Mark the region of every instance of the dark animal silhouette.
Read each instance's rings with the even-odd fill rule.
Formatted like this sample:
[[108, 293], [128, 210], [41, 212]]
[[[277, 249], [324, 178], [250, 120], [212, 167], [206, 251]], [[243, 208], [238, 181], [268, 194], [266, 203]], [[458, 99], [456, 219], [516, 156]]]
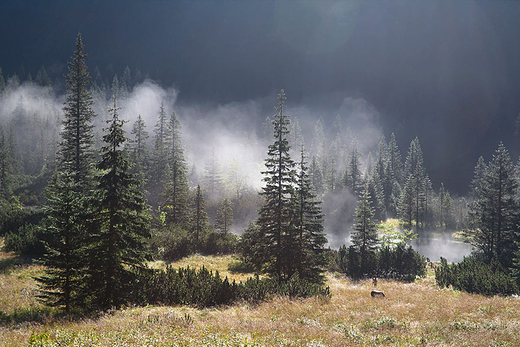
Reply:
[[372, 282], [373, 280], [373, 286], [376, 287], [377, 287], [377, 277], [373, 277]]
[[371, 293], [372, 298], [384, 298], [386, 297], [384, 293], [381, 291], [379, 291], [373, 290]]

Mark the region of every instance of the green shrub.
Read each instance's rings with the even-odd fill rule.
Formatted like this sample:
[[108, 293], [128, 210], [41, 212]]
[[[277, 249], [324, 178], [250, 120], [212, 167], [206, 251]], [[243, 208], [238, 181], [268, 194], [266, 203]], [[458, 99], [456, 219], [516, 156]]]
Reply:
[[39, 226], [32, 224], [26, 223], [15, 232], [8, 232], [5, 237], [4, 243], [5, 241], [4, 247], [6, 251], [11, 251], [21, 255], [27, 255], [37, 257], [41, 257], [45, 252], [45, 247], [42, 242], [42, 233]]
[[499, 294], [504, 295], [510, 295], [518, 292], [518, 286], [508, 271], [503, 268], [498, 262], [493, 262], [488, 264], [483, 261], [476, 254], [469, 257], [465, 257], [463, 261], [457, 264], [448, 264], [445, 258], [441, 258], [441, 263], [435, 270], [435, 276], [437, 284], [441, 287], [449, 287], [450, 285], [455, 289], [468, 292], [490, 296]]
[[422, 277], [426, 275], [426, 259], [411, 247], [401, 244], [394, 248], [388, 247], [384, 247], [372, 253], [369, 258], [365, 269], [361, 269], [361, 254], [352, 246], [348, 247], [342, 246], [336, 253], [336, 257], [331, 263], [332, 269], [337, 269], [353, 279], [358, 279], [375, 276], [382, 278], [389, 278], [407, 282], [414, 281], [417, 276]]
[[199, 270], [189, 268], [180, 268], [176, 270], [169, 266], [164, 270], [136, 269], [136, 282], [134, 286], [133, 301], [137, 304], [191, 305], [198, 307], [207, 307], [225, 305], [238, 301], [258, 302], [273, 296], [306, 297], [320, 295], [330, 296], [329, 288], [306, 282], [294, 276], [286, 282], [279, 283], [277, 280], [268, 278], [261, 279], [257, 276], [249, 279], [244, 283], [229, 282], [227, 278], [222, 279], [218, 272], [212, 272], [203, 267]]

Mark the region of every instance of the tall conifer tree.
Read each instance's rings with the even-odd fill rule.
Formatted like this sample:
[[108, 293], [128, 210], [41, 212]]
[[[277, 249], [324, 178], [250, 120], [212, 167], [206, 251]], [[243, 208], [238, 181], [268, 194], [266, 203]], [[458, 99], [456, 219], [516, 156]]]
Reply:
[[369, 268], [369, 261], [376, 248], [378, 243], [377, 226], [373, 219], [374, 215], [374, 210], [371, 204], [371, 199], [369, 191], [368, 184], [366, 184], [358, 202], [355, 214], [354, 231], [351, 237], [352, 243], [356, 250], [359, 251], [361, 258], [361, 269], [363, 273], [368, 274]]
[[62, 173], [57, 173], [47, 189], [47, 201], [43, 208], [46, 218], [45, 222], [47, 237], [45, 242], [46, 252], [40, 262], [45, 266], [44, 275], [36, 278], [39, 288], [38, 299], [49, 306], [63, 307], [67, 313], [74, 307], [82, 307], [84, 303], [82, 292], [85, 282], [85, 275], [86, 261], [85, 256], [86, 246], [84, 238], [84, 230], [83, 209], [86, 197], [80, 192], [80, 188], [74, 177], [75, 173], [66, 171]]
[[215, 229], [220, 231], [223, 234], [227, 234], [230, 230], [233, 224], [233, 214], [232, 203], [229, 198], [225, 198], [222, 202], [221, 206], [217, 212], [215, 227]]
[[94, 182], [92, 175], [92, 167], [93, 163], [92, 154], [93, 130], [92, 120], [95, 115], [91, 108], [93, 103], [89, 88], [90, 79], [85, 62], [86, 55], [83, 51], [82, 36], [78, 34], [76, 42], [76, 48], [69, 66], [69, 73], [66, 77], [67, 98], [64, 108], [65, 117], [63, 122], [62, 139], [59, 145], [58, 166], [54, 181], [48, 186], [47, 191], [48, 198], [44, 206], [48, 220], [48, 230], [47, 255], [43, 258], [42, 262], [47, 268], [46, 274], [38, 279], [41, 287], [40, 297], [49, 305], [64, 306], [67, 311], [74, 305], [83, 305], [83, 297], [80, 289], [84, 287], [84, 270], [87, 263], [84, 252], [86, 233], [86, 221], [90, 214], [88, 202]]
[[294, 220], [296, 248], [294, 261], [296, 270], [300, 278], [310, 282], [322, 284], [324, 279], [323, 273], [325, 264], [324, 251], [324, 246], [327, 241], [323, 231], [323, 216], [321, 208], [321, 203], [317, 198], [314, 192], [309, 174], [304, 151], [302, 145], [301, 155], [301, 159], [298, 165], [298, 171], [295, 179]]
[[182, 145], [180, 130], [181, 126], [175, 112], [173, 112], [168, 125], [168, 156], [167, 154], [169, 171], [167, 171], [166, 180], [166, 188], [164, 193], [165, 199], [165, 209], [167, 213], [167, 222], [179, 225], [188, 225], [189, 213], [189, 189], [186, 162], [184, 156], [184, 151]]
[[471, 213], [473, 225], [473, 243], [476, 248], [482, 251], [488, 261], [497, 260], [506, 267], [510, 267], [515, 249], [514, 243], [518, 229], [518, 203], [516, 195], [518, 183], [510, 156], [504, 145], [500, 143], [491, 161], [487, 166], [476, 190], [477, 194], [477, 199], [471, 207]]
[[127, 140], [123, 128], [124, 121], [120, 120], [117, 111], [116, 99], [114, 96], [114, 106], [108, 110], [113, 119], [107, 120], [109, 127], [103, 138], [106, 145], [102, 148], [102, 159], [98, 166], [101, 174], [95, 193], [98, 203], [94, 213], [93, 226], [93, 233], [89, 237], [89, 252], [90, 258], [89, 271], [90, 279], [88, 287], [94, 306], [106, 309], [126, 302], [134, 277], [131, 267], [143, 267], [146, 256], [146, 239], [150, 237], [148, 229], [148, 207], [145, 202], [139, 181], [130, 171], [130, 162], [124, 149], [124, 145]]
[[275, 277], [280, 281], [288, 280], [289, 274], [295, 270], [288, 267], [289, 257], [286, 251], [287, 242], [293, 237], [292, 213], [293, 209], [292, 200], [295, 165], [289, 154], [290, 147], [288, 142], [289, 126], [290, 122], [288, 116], [283, 114], [286, 97], [283, 88], [278, 97], [278, 112], [274, 117], [273, 123], [274, 129], [274, 143], [268, 146], [268, 157], [265, 161], [266, 171], [263, 172], [265, 184], [261, 193], [264, 199], [264, 203], [259, 212], [259, 217], [257, 222], [267, 253], [265, 257], [269, 262], [267, 270], [271, 276]]
[[93, 127], [92, 122], [95, 115], [92, 109], [93, 101], [89, 88], [91, 80], [85, 61], [86, 55], [83, 50], [82, 34], [78, 34], [76, 42], [76, 49], [73, 55], [72, 60], [69, 64], [69, 72], [66, 78], [67, 99], [64, 108], [64, 114], [63, 129], [61, 134], [62, 138], [60, 145], [59, 169], [68, 171], [75, 174], [72, 175], [78, 184], [78, 188], [85, 192], [92, 186], [93, 152], [92, 148], [93, 142]]

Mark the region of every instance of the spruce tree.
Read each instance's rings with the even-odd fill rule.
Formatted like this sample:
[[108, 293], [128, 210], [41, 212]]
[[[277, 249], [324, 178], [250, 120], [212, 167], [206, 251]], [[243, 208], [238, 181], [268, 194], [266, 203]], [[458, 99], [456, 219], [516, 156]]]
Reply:
[[47, 188], [47, 200], [44, 205], [44, 209], [48, 218], [48, 239], [47, 247], [48, 255], [42, 259], [42, 264], [50, 270], [38, 280], [41, 286], [41, 299], [50, 305], [64, 306], [67, 311], [74, 305], [83, 305], [84, 296], [80, 295], [85, 284], [82, 274], [87, 261], [84, 252], [87, 226], [85, 222], [91, 218], [89, 202], [91, 194], [91, 189], [94, 185], [92, 170], [93, 161], [92, 156], [93, 128], [92, 119], [95, 115], [92, 110], [92, 97], [88, 88], [90, 79], [85, 62], [81, 34], [77, 35], [76, 48], [69, 66], [69, 73], [66, 77], [67, 98], [64, 108], [64, 114], [63, 128], [61, 133], [62, 139], [59, 145], [59, 152], [56, 178]]
[[355, 214], [353, 232], [351, 239], [354, 248], [360, 253], [361, 261], [361, 270], [363, 274], [370, 275], [371, 268], [370, 263], [378, 244], [377, 226], [373, 219], [374, 215], [374, 210], [371, 204], [371, 199], [369, 191], [368, 184], [366, 184], [358, 202]]
[[166, 182], [166, 188], [164, 193], [165, 199], [164, 208], [167, 213], [167, 222], [176, 225], [187, 225], [189, 217], [189, 191], [186, 162], [184, 156], [184, 151], [182, 145], [180, 130], [181, 126], [174, 111], [168, 124], [167, 133], [167, 137], [165, 143], [169, 144], [166, 157], [168, 161], [169, 170], [165, 176]]
[[302, 145], [301, 155], [301, 159], [298, 165], [298, 171], [296, 175], [295, 185], [294, 214], [294, 224], [297, 247], [294, 260], [295, 264], [295, 268], [300, 278], [309, 282], [323, 284], [324, 278], [323, 274], [326, 261], [324, 255], [324, 246], [327, 240], [323, 232], [323, 216], [321, 208], [321, 201], [318, 200], [314, 192], [309, 174], [305, 156]]
[[233, 224], [233, 214], [232, 203], [229, 198], [224, 198], [220, 207], [217, 212], [215, 227], [215, 229], [219, 231], [223, 234], [227, 234], [230, 230]]
[[206, 235], [209, 229], [208, 217], [205, 208], [205, 201], [201, 190], [200, 185], [198, 185], [195, 192], [192, 209], [191, 228], [192, 235], [195, 245], [196, 249], [201, 249], [201, 242]]
[[403, 179], [403, 166], [401, 154], [394, 135], [392, 132], [391, 138], [388, 145], [388, 149], [385, 170], [385, 176], [383, 182], [383, 188], [385, 192], [385, 203], [387, 212], [389, 216], [394, 217], [398, 214], [399, 203], [401, 196], [401, 188], [404, 184]]
[[478, 199], [471, 205], [471, 214], [473, 225], [473, 245], [483, 253], [487, 261], [498, 260], [504, 267], [511, 267], [513, 255], [516, 250], [514, 243], [518, 232], [518, 203], [516, 195], [518, 182], [510, 156], [504, 145], [500, 143], [491, 161], [487, 166], [476, 190]]
[[86, 193], [92, 185], [93, 153], [92, 154], [93, 135], [93, 127], [92, 122], [95, 115], [92, 109], [93, 101], [89, 87], [91, 80], [85, 61], [86, 55], [83, 51], [83, 45], [81, 33], [77, 35], [76, 46], [71, 62], [69, 62], [69, 72], [66, 78], [66, 83], [67, 97], [64, 108], [64, 115], [63, 128], [61, 133], [62, 141], [60, 144], [59, 167], [59, 171], [68, 171], [75, 174], [72, 175], [78, 184], [77, 187]]
[[481, 183], [482, 179], [484, 176], [486, 168], [486, 164], [484, 158], [480, 156], [474, 169], [474, 175], [470, 185], [470, 194], [473, 198], [477, 198], [478, 197], [478, 193], [477, 191]]
[[63, 307], [67, 313], [73, 308], [83, 306], [84, 302], [82, 294], [85, 283], [85, 254], [86, 248], [84, 233], [83, 209], [86, 203], [86, 199], [77, 183], [73, 172], [65, 171], [61, 173], [57, 172], [53, 180], [47, 188], [47, 199], [43, 209], [45, 216], [45, 229], [46, 233], [45, 244], [46, 252], [40, 262], [45, 266], [44, 275], [36, 278], [39, 288], [37, 296], [43, 303], [50, 306]]
[[95, 190], [96, 206], [92, 223], [92, 233], [89, 237], [89, 293], [92, 298], [93, 306], [106, 309], [126, 302], [132, 289], [132, 283], [135, 277], [132, 267], [145, 267], [144, 262], [146, 258], [146, 241], [150, 236], [148, 229], [149, 218], [147, 205], [140, 187], [141, 182], [130, 171], [130, 162], [124, 149], [126, 140], [123, 128], [124, 121], [119, 119], [117, 103], [114, 97], [114, 106], [108, 110], [113, 119], [107, 120], [109, 127], [103, 138], [105, 145], [102, 149], [102, 159], [97, 166], [100, 173], [99, 182]]
[[358, 149], [357, 141], [353, 140], [351, 145], [351, 149], [348, 160], [348, 167], [346, 176], [345, 181], [345, 186], [349, 188], [350, 192], [357, 198], [361, 192], [361, 190], [363, 185], [362, 181], [361, 166], [360, 162], [361, 154]]
[[152, 194], [152, 196], [156, 196], [163, 191], [163, 183], [165, 179], [165, 172], [168, 161], [168, 122], [166, 113], [163, 102], [161, 102], [158, 119], [154, 129], [155, 135], [153, 139], [152, 158], [150, 177], [148, 184], [148, 189]]
[[[408, 190], [402, 193], [402, 197], [406, 200], [399, 203], [406, 205], [401, 207], [401, 211], [405, 211], [405, 218], [409, 219], [411, 211], [412, 218], [415, 222], [415, 231], [419, 233], [424, 226], [425, 222], [427, 207], [428, 190], [430, 185], [423, 163], [423, 157], [418, 138], [416, 138], [411, 142], [405, 163], [405, 174], [407, 178], [405, 184], [405, 190]], [[410, 198], [409, 194], [411, 194], [411, 202], [412, 206], [405, 206], [410, 202], [406, 199]], [[412, 225], [410, 222], [409, 226], [411, 229]]]
[[318, 194], [322, 194], [323, 192], [323, 175], [320, 167], [318, 161], [317, 161], [315, 156], [313, 156], [312, 161], [310, 167], [309, 175], [310, 175], [312, 186], [316, 193]]
[[143, 119], [140, 114], [137, 119], [134, 123], [131, 133], [135, 138], [130, 142], [131, 156], [131, 160], [134, 166], [133, 171], [139, 174], [140, 178], [144, 178], [146, 172], [148, 167], [148, 161], [147, 140], [149, 136]]
[[441, 184], [438, 195], [438, 212], [439, 216], [438, 220], [439, 222], [439, 226], [444, 229], [450, 227], [450, 223], [452, 211], [453, 201], [450, 195], [449, 191], [445, 190], [443, 182]]
[[291, 198], [293, 194], [293, 186], [295, 170], [295, 165], [289, 154], [290, 147], [287, 139], [289, 132], [289, 117], [282, 112], [286, 98], [283, 88], [278, 97], [278, 112], [274, 117], [273, 123], [274, 129], [274, 143], [268, 146], [268, 157], [265, 161], [266, 171], [263, 172], [265, 185], [260, 193], [264, 199], [263, 205], [260, 209], [257, 223], [265, 245], [262, 249], [266, 249], [265, 259], [268, 259], [267, 272], [273, 277], [280, 281], [286, 281], [294, 270], [287, 265], [290, 261], [286, 246], [293, 236], [293, 226], [292, 222], [293, 202]]
[[205, 167], [204, 184], [207, 195], [211, 198], [218, 196], [221, 191], [222, 175], [219, 162], [215, 154], [215, 150], [216, 149], [212, 148], [212, 153], [210, 158]]

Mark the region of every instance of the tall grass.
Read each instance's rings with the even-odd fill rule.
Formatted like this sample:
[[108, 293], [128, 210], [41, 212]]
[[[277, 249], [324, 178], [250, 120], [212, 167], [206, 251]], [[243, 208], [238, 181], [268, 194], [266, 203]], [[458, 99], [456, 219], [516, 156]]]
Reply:
[[[371, 281], [352, 282], [341, 276], [327, 275], [332, 297], [291, 300], [287, 298], [277, 298], [255, 305], [245, 304], [209, 309], [198, 309], [187, 307], [129, 307], [106, 313], [99, 317], [64, 317], [39, 305], [31, 294], [35, 284], [30, 276], [42, 270], [37, 265], [15, 267], [0, 273], [0, 311], [12, 318], [0, 322], [0, 345], [5, 346], [259, 346], [482, 346], [520, 346], [520, 299], [509, 297], [485, 297], [437, 287], [431, 273], [427, 278], [409, 284], [380, 280], [376, 288], [385, 292], [387, 299], [372, 299], [369, 292], [374, 288]], [[231, 257], [209, 257], [193, 256], [174, 266], [203, 266], [224, 274]], [[28, 314], [13, 314], [24, 311]]]

